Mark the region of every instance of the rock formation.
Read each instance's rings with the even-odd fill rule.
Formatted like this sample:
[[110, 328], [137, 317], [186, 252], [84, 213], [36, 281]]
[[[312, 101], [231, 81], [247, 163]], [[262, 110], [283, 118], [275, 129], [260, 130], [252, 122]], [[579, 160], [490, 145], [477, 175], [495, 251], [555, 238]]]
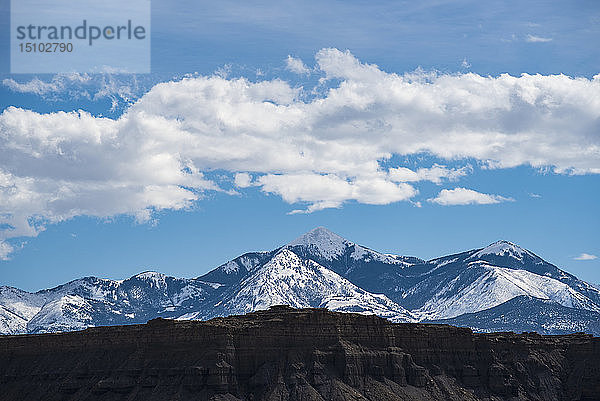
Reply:
[[324, 309], [293, 309], [279, 305], [266, 311], [205, 321], [179, 321], [156, 319], [142, 325], [98, 327], [76, 332], [34, 335], [0, 336], [0, 400], [141, 400], [145, 401], [190, 400], [386, 400], [600, 400], [600, 338], [582, 334], [543, 336], [533, 333], [516, 334], [512, 333], [473, 334], [470, 329], [434, 324], [393, 323], [377, 316], [330, 312]]

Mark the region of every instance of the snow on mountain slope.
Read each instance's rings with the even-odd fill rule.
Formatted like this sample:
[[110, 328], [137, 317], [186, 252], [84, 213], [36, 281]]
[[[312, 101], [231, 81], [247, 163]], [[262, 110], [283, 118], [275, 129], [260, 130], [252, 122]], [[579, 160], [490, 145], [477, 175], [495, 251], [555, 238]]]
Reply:
[[383, 293], [389, 296], [390, 285], [395, 286], [398, 281], [398, 277], [403, 275], [402, 271], [414, 266], [425, 262], [423, 260], [413, 257], [409, 257], [380, 253], [349, 241], [321, 226], [301, 236], [284, 247], [290, 250], [303, 259], [310, 259], [342, 276], [354, 284], [372, 293]]
[[4, 287], [0, 287], [0, 304], [5, 310], [26, 320], [31, 319], [41, 308], [47, 301], [47, 297], [42, 294], [34, 294], [11, 287], [2, 286]]
[[81, 330], [95, 325], [92, 316], [94, 309], [88, 300], [76, 295], [65, 295], [44, 305], [40, 312], [33, 317], [27, 324], [27, 333], [42, 333]]
[[514, 298], [495, 307], [474, 313], [464, 314], [454, 318], [430, 321], [427, 322], [449, 324], [457, 326], [468, 327], [477, 332], [512, 331], [516, 332], [535, 331], [541, 334], [567, 334], [577, 332], [584, 332], [600, 336], [600, 314], [587, 310], [569, 308], [549, 300], [540, 299], [523, 295]]
[[412, 312], [421, 319], [443, 319], [455, 317], [465, 313], [472, 313], [494, 307], [518, 296], [525, 295], [537, 298], [551, 300], [563, 306], [600, 312], [600, 307], [585, 296], [558, 280], [526, 271], [489, 265], [481, 261], [469, 263], [471, 271], [476, 268], [482, 273], [475, 275], [473, 280], [466, 281], [466, 285], [461, 282], [461, 275], [469, 272], [461, 273], [443, 287], [420, 308]]
[[199, 280], [207, 282], [217, 283], [221, 285], [236, 285], [251, 272], [258, 267], [263, 265], [271, 259], [275, 253], [274, 251], [270, 252], [252, 252], [244, 254], [224, 264], [197, 278]]
[[42, 294], [34, 294], [11, 287], [3, 286], [0, 289], [0, 333], [7, 334], [21, 334], [27, 332], [27, 322], [33, 318], [41, 309], [47, 301], [47, 297]]
[[102, 325], [141, 323], [158, 316], [173, 317], [204, 308], [203, 304], [220, 286], [196, 280], [174, 278], [155, 272], [143, 272], [125, 280], [112, 280], [89, 277], [78, 279], [54, 288], [31, 293], [7, 287], [0, 287], [0, 332], [6, 334], [35, 333], [76, 330], [91, 326]]
[[468, 263], [472, 261], [481, 260], [485, 261], [491, 265], [527, 271], [539, 275], [552, 278], [566, 284], [573, 289], [593, 301], [596, 305], [600, 305], [600, 291], [596, 288], [552, 264], [547, 262], [537, 255], [532, 252], [510, 242], [506, 241], [499, 241], [474, 253], [464, 261]]
[[477, 260], [487, 255], [506, 256], [518, 259], [523, 261], [524, 254], [537, 259], [537, 256], [530, 252], [522, 248], [517, 245], [505, 240], [501, 240], [491, 244], [475, 253], [467, 259], [473, 259]]
[[16, 314], [1, 305], [0, 306], [0, 334], [18, 334], [27, 333], [26, 328], [28, 320], [19, 315]]
[[376, 314], [380, 316], [391, 318], [396, 321], [414, 321], [410, 313], [384, 296], [372, 294], [356, 286], [334, 272], [311, 260], [304, 260], [288, 249], [282, 249], [267, 264], [256, 270], [241, 283], [240, 287], [230, 292], [224, 300], [218, 304], [214, 313], [218, 315], [241, 314], [257, 310], [266, 309], [273, 305], [284, 304], [297, 308], [308, 307], [324, 307], [334, 310]]
[[344, 256], [355, 261], [366, 261], [364, 262], [376, 261], [388, 264], [406, 266], [413, 264], [409, 262], [402, 256], [380, 253], [349, 241], [338, 235], [323, 227], [318, 227], [299, 237], [285, 246], [285, 247], [294, 251], [301, 248], [302, 254], [309, 256], [313, 259], [318, 262], [322, 260], [331, 262]]
[[[490, 307], [505, 301], [505, 297], [489, 299], [493, 294], [482, 293], [479, 301], [475, 296], [474, 301], [482, 306], [472, 305], [445, 304], [445, 300], [455, 301], [465, 295], [461, 292], [486, 280], [490, 280], [487, 266], [508, 269], [508, 274], [521, 271], [541, 277], [543, 281], [548, 278], [561, 282], [560, 288], [569, 288], [573, 299], [573, 305], [591, 310], [600, 307], [600, 291], [587, 283], [545, 261], [533, 253], [508, 241], [498, 241], [483, 248], [437, 258], [421, 264], [416, 264], [389, 276], [388, 286], [381, 291], [391, 299], [419, 315], [425, 310], [427, 316], [436, 313], [441, 317], [446, 313], [456, 313], [466, 311], [473, 311], [485, 306]], [[536, 296], [535, 291], [528, 291], [525, 286], [523, 291], [516, 291], [515, 294], [525, 294]], [[359, 284], [367, 290], [372, 291], [376, 288], [370, 287], [368, 279]], [[554, 300], [568, 306], [570, 301]], [[439, 304], [443, 311], [433, 312]]]
[[314, 255], [327, 260], [331, 260], [341, 255], [346, 249], [354, 244], [351, 242], [323, 227], [318, 227], [304, 234], [288, 244], [287, 247], [301, 246], [309, 248], [314, 254]]
[[[185, 319], [201, 319], [268, 308], [272, 305], [287, 304], [296, 307], [325, 307], [333, 310], [375, 314], [397, 321], [452, 318], [472, 313], [488, 316], [482, 312], [504, 305], [502, 311], [514, 304], [507, 301], [523, 296], [535, 299], [535, 308], [553, 305], [549, 310], [568, 311], [575, 327], [588, 316], [600, 316], [600, 290], [551, 264], [529, 251], [507, 241], [499, 241], [486, 247], [425, 261], [418, 258], [383, 254], [353, 243], [320, 226], [286, 245], [269, 252], [252, 252], [244, 254], [195, 279], [174, 278], [157, 272], [144, 272], [124, 280], [113, 280], [85, 277], [54, 288], [31, 293], [8, 287], [0, 287], [0, 333], [8, 334], [75, 330], [90, 326], [141, 323], [157, 317]], [[551, 321], [545, 321], [545, 327], [554, 327]], [[543, 314], [548, 320], [557, 314]], [[542, 324], [542, 317], [535, 324]]]
[[527, 270], [533, 273], [550, 277], [572, 285], [579, 280], [574, 276], [545, 261], [534, 253], [508, 241], [501, 240], [489, 245], [486, 247], [477, 251], [470, 251], [472, 254], [464, 260], [468, 263], [473, 261], [482, 260], [496, 266]]

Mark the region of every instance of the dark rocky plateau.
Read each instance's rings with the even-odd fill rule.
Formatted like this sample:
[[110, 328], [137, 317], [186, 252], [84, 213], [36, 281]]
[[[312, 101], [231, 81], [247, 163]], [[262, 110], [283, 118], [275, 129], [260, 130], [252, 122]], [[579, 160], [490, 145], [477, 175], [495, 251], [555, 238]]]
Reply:
[[270, 310], [206, 321], [177, 321], [156, 319], [142, 325], [96, 327], [77, 332], [55, 334], [0, 336], [0, 400], [158, 400], [445, 400], [600, 400], [600, 338], [582, 334], [544, 336], [534, 333], [508, 333], [474, 334], [470, 329], [434, 324], [395, 324], [375, 316], [331, 312], [323, 309], [295, 309], [274, 306]]

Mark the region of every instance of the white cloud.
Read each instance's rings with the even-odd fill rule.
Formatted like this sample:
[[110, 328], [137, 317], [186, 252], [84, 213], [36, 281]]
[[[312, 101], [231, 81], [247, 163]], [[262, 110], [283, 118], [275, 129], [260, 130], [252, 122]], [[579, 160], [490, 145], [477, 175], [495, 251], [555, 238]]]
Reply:
[[[153, 210], [188, 208], [206, 192], [231, 184], [206, 179], [205, 171], [245, 172], [255, 178], [251, 182], [237, 176], [237, 184], [252, 184], [291, 203], [303, 203], [306, 211], [341, 206], [346, 200], [377, 205], [412, 199], [418, 191], [407, 182], [455, 180], [468, 172], [438, 165], [413, 171], [392, 165], [388, 173], [382, 164], [394, 155], [427, 154], [444, 160], [472, 159], [496, 169], [528, 164], [537, 168], [550, 166], [554, 172], [572, 174], [600, 173], [600, 79], [573, 78], [563, 75], [480, 76], [474, 73], [447, 75], [418, 71], [403, 75], [385, 72], [376, 66], [359, 62], [350, 52], [323, 48], [315, 57], [324, 82], [335, 77], [337, 84], [313, 99], [280, 79], [255, 82], [242, 78], [192, 76], [181, 80], [156, 85], [133, 104], [117, 119], [96, 117], [84, 112], [38, 113], [10, 106], [0, 114], [0, 227], [13, 226], [0, 232], [0, 240], [37, 235], [47, 224], [82, 215], [106, 217], [127, 213], [142, 221], [152, 219]], [[493, 202], [507, 199], [481, 193], [479, 199]]]
[[351, 200], [366, 204], [381, 205], [410, 199], [418, 193], [416, 189], [408, 184], [391, 182], [382, 174], [369, 177], [350, 179], [345, 179], [333, 174], [323, 175], [311, 173], [301, 173], [299, 174], [269, 174], [259, 177], [258, 182], [264, 192], [278, 194], [288, 203], [306, 202], [310, 204], [307, 210], [310, 212], [326, 208], [339, 207], [346, 201]]
[[466, 166], [459, 169], [450, 169], [443, 165], [435, 164], [430, 168], [420, 168], [415, 171], [404, 167], [390, 168], [388, 173], [391, 181], [398, 182], [407, 182], [430, 181], [438, 184], [442, 184], [442, 179], [446, 179], [452, 181], [456, 181], [461, 177], [467, 175], [472, 170], [472, 166]]
[[582, 254], [574, 258], [574, 260], [586, 261], [587, 260], [594, 260], [598, 258], [596, 255], [586, 253], [582, 253]]
[[461, 67], [464, 69], [469, 69], [471, 66], [471, 64], [467, 61], [466, 56], [461, 63]]
[[247, 173], [238, 173], [234, 176], [234, 180], [235, 186], [236, 186], [240, 188], [245, 188], [249, 187], [253, 185], [252, 181], [252, 177]]
[[530, 193], [529, 196], [533, 198], [541, 198], [543, 197], [539, 194], [534, 193]]
[[507, 201], [513, 201], [514, 199], [497, 195], [488, 194], [482, 193], [469, 189], [459, 187], [451, 190], [445, 189], [440, 191], [436, 198], [428, 199], [429, 202], [436, 203], [444, 206], [455, 205], [486, 204], [495, 204]]
[[552, 41], [554, 39], [550, 38], [542, 37], [529, 34], [526, 37], [526, 42], [535, 43], [543, 43]]
[[[11, 107], [5, 110], [0, 116], [0, 212], [0, 241], [12, 238], [37, 236], [48, 223], [56, 223], [81, 215], [94, 216], [102, 218], [122, 214], [129, 214], [141, 221], [151, 220], [151, 211], [165, 209], [185, 209], [198, 199], [202, 190], [217, 189], [217, 185], [205, 179], [193, 162], [165, 149], [152, 149], [152, 139], [142, 140], [146, 132], [120, 131], [122, 124], [110, 119], [94, 117], [86, 113], [54, 113], [44, 115]], [[12, 250], [4, 243], [0, 248], [3, 255]]]
[[293, 57], [289, 54], [286, 60], [286, 68], [292, 72], [303, 75], [304, 74], [310, 74], [310, 70], [308, 68], [303, 62], [301, 59]]
[[7, 87], [11, 90], [15, 92], [24, 93], [31, 93], [39, 95], [43, 95], [49, 93], [56, 92], [64, 90], [63, 89], [62, 85], [56, 82], [44, 82], [38, 79], [39, 78], [35, 78], [30, 81], [25, 83], [20, 83], [12, 79], [3, 79], [3, 85]]
[[3, 85], [15, 92], [24, 93], [31, 93], [41, 96], [60, 93], [67, 91], [72, 85], [83, 84], [90, 82], [91, 78], [88, 74], [70, 73], [72, 74], [58, 74], [52, 78], [52, 80], [48, 82], [43, 81], [36, 77], [27, 82], [18, 82], [13, 79], [7, 78], [2, 81]]
[[0, 260], [8, 260], [9, 256], [14, 250], [14, 248], [8, 243], [4, 241], [0, 240]]
[[125, 106], [138, 98], [142, 93], [146, 85], [142, 84], [135, 75], [122, 76], [110, 74], [96, 74], [92, 75], [75, 73], [57, 74], [48, 81], [41, 80], [37, 77], [25, 82], [19, 82], [11, 78], [3, 79], [2, 84], [13, 92], [32, 94], [40, 96], [45, 100], [71, 100], [82, 99], [97, 100], [107, 98], [111, 100], [113, 104], [112, 112], [120, 105]]

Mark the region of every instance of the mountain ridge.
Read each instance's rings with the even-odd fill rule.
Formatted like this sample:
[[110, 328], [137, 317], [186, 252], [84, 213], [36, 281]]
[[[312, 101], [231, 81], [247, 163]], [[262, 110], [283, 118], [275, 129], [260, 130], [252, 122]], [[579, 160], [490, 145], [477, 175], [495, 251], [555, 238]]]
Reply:
[[[177, 278], [154, 271], [145, 271], [123, 280], [104, 279], [91, 276], [73, 280], [58, 286], [33, 293], [6, 286], [0, 287], [0, 334], [36, 333], [77, 330], [90, 326], [141, 323], [157, 317], [185, 320], [210, 318], [257, 311], [278, 304], [288, 304], [295, 307], [325, 307], [335, 311], [357, 312], [385, 317], [395, 322], [436, 321], [454, 320], [468, 326], [470, 321], [482, 331], [481, 320], [470, 316], [505, 305], [521, 296], [550, 301], [548, 308], [572, 316], [573, 329], [585, 326], [599, 335], [597, 324], [582, 325], [581, 319], [600, 319], [600, 290], [551, 264], [535, 254], [509, 241], [499, 240], [485, 247], [427, 260], [416, 257], [384, 254], [350, 241], [322, 227], [317, 227], [275, 250], [245, 253], [196, 278]], [[530, 313], [533, 321], [545, 304], [528, 302], [529, 310], [515, 316], [516, 320], [525, 319], [524, 314]], [[539, 329], [543, 331], [552, 326], [551, 322], [539, 322]], [[506, 322], [507, 327], [520, 327], [516, 322]]]

